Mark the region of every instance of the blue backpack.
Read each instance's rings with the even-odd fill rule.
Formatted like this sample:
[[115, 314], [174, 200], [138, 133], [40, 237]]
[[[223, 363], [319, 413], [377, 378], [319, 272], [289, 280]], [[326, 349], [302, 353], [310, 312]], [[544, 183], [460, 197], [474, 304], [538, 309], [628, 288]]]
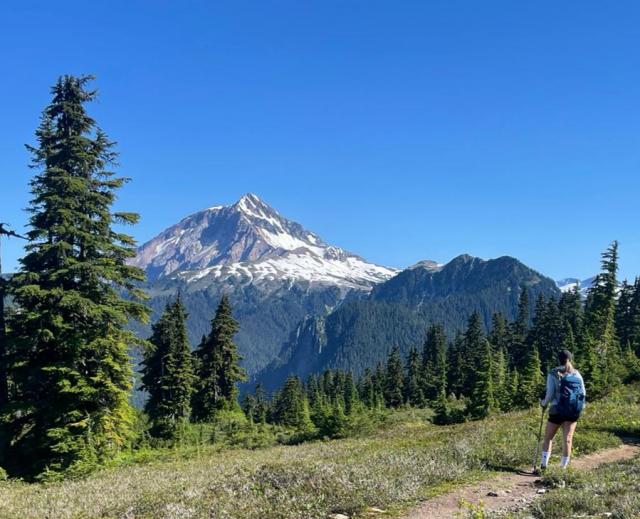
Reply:
[[560, 393], [556, 409], [558, 414], [568, 417], [578, 418], [583, 410], [585, 402], [585, 395], [582, 389], [582, 383], [580, 378], [574, 373], [570, 373], [560, 378]]

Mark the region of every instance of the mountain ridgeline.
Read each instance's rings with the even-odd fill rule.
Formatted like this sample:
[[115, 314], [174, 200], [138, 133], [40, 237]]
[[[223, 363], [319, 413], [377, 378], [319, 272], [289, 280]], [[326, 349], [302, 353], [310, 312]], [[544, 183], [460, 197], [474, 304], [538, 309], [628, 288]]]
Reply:
[[[403, 353], [422, 342], [428, 325], [435, 322], [442, 323], [450, 337], [463, 329], [470, 314], [477, 310], [487, 328], [495, 311], [514, 319], [519, 294], [524, 286], [534, 298], [539, 294], [549, 297], [560, 293], [555, 283], [513, 258], [505, 257], [486, 261], [466, 255], [459, 256], [445, 265], [426, 260], [403, 271], [373, 264], [356, 255], [326, 243], [316, 234], [285, 218], [255, 195], [249, 193], [232, 205], [211, 207], [185, 218], [140, 247], [133, 264], [145, 270], [149, 279], [144, 288], [149, 293], [153, 323], [178, 291], [188, 314], [188, 335], [192, 345], [198, 344], [210, 328], [210, 321], [222, 296], [227, 294], [240, 326], [236, 341], [252, 386], [259, 382], [267, 388], [277, 388], [290, 373], [303, 376], [329, 368], [349, 369], [357, 375], [385, 358], [393, 346], [399, 346]], [[140, 326], [135, 330], [142, 336], [150, 336], [150, 328]]]
[[486, 329], [490, 328], [493, 313], [500, 313], [511, 320], [516, 318], [519, 295], [524, 288], [535, 301], [541, 294], [544, 298], [557, 297], [560, 293], [554, 282], [511, 257], [503, 257], [487, 261], [462, 254], [445, 265], [423, 262], [398, 274], [389, 280], [376, 286], [367, 297], [345, 302], [325, 317], [310, 317], [297, 328], [278, 358], [257, 377], [256, 381], [268, 389], [275, 389], [289, 373], [302, 377], [328, 369], [350, 370], [357, 376], [385, 360], [393, 347], [398, 345], [403, 355], [423, 343], [426, 330], [430, 324], [441, 323], [450, 337], [463, 330], [470, 315], [477, 311]]

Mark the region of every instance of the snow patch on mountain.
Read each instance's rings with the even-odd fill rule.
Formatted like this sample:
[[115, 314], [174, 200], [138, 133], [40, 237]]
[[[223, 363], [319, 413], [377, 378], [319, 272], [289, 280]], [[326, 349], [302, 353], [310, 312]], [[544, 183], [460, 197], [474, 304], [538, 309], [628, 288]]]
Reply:
[[367, 291], [374, 285], [392, 277], [398, 270], [373, 264], [338, 247], [328, 245], [316, 234], [285, 218], [255, 195], [247, 194], [232, 206], [215, 206], [189, 216], [140, 247], [133, 264], [145, 270], [150, 279], [178, 276], [188, 282], [205, 280], [222, 281], [234, 278], [243, 284], [275, 281], [279, 280], [302, 281], [323, 285], [333, 285]]
[[586, 298], [588, 292], [593, 286], [596, 278], [595, 276], [582, 280], [575, 278], [566, 278], [556, 281], [556, 284], [562, 293], [573, 291], [577, 288], [583, 298]]

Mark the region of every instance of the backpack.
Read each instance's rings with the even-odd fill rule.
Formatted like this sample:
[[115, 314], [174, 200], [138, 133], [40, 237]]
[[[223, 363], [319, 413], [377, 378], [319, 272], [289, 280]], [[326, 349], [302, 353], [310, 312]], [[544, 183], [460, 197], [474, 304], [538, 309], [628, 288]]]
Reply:
[[560, 388], [558, 402], [556, 408], [557, 413], [563, 416], [574, 418], [578, 418], [583, 410], [585, 401], [585, 395], [582, 389], [582, 382], [579, 376], [574, 373], [568, 373], [560, 379]]

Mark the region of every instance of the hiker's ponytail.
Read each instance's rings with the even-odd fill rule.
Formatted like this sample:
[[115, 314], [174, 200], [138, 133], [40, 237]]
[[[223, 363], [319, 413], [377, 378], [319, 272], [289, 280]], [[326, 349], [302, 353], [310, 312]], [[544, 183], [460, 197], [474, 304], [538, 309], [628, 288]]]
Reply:
[[558, 360], [560, 364], [564, 369], [564, 373], [572, 373], [574, 370], [573, 363], [572, 365], [573, 356], [570, 351], [565, 349], [561, 351], [558, 355]]

